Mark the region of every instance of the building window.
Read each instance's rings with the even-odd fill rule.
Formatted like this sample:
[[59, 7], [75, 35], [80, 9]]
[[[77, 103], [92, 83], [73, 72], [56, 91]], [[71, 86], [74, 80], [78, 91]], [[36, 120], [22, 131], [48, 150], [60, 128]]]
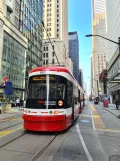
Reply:
[[48, 51], [48, 45], [46, 48], [46, 51]]
[[57, 17], [59, 17], [59, 14], [57, 14]]
[[59, 32], [59, 29], [57, 29], [57, 32]]
[[54, 56], [54, 51], [52, 54], [53, 58]]
[[43, 62], [43, 65], [45, 65], [45, 59]]
[[48, 57], [48, 53], [46, 53], [46, 57]]
[[59, 8], [59, 5], [57, 5], [57, 8]]
[[59, 24], [57, 24], [57, 27], [59, 27]]
[[52, 45], [52, 49], [54, 50], [54, 45]]
[[52, 59], [52, 64], [54, 64], [54, 59]]
[[46, 60], [46, 66], [48, 64], [48, 60]]
[[59, 34], [57, 34], [57, 37], [59, 37]]
[[8, 9], [7, 7], [6, 15], [7, 19], [11, 20], [10, 19], [10, 17], [11, 13]]
[[19, 20], [15, 15], [15, 26], [18, 30], [19, 28]]
[[44, 59], [45, 57], [45, 52], [43, 55]]
[[57, 9], [57, 14], [59, 11], [59, 9]]
[[57, 22], [59, 22], [59, 19], [57, 19]]

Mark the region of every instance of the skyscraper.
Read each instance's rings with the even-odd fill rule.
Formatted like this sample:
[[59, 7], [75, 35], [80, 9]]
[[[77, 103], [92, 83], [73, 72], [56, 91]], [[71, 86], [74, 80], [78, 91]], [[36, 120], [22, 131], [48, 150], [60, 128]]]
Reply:
[[[120, 83], [119, 85], [120, 79], [120, 71], [119, 73], [120, 65], [120, 53], [118, 45], [109, 41], [107, 41], [108, 49], [110, 48], [110, 50], [107, 50], [108, 60], [108, 69], [107, 67], [108, 75], [108, 82], [112, 82], [108, 84], [108, 92], [110, 96], [111, 100], [111, 101], [113, 104], [116, 97], [119, 99], [120, 102]], [[106, 0], [106, 5], [107, 23], [107, 37], [116, 42], [118, 42], [118, 38], [120, 37], [120, 1]], [[112, 83], [113, 82], [115, 83]]]
[[[63, 41], [67, 50], [68, 50], [68, 0], [44, 0], [44, 8], [43, 19], [46, 29], [47, 30], [50, 37], [51, 38], [59, 38], [59, 40]], [[43, 38], [46, 39], [48, 39], [48, 37], [44, 28], [44, 34]]]
[[28, 79], [28, 73], [31, 68], [35, 66], [41, 65], [42, 61], [42, 25], [43, 5], [43, 1], [41, 0], [30, 0], [32, 1], [26, 0], [10, 0], [4, 1], [6, 0], [1, 0], [0, 3], [0, 84], [4, 83], [3, 82], [3, 78], [8, 75], [8, 80], [13, 83], [12, 84], [14, 89], [14, 94], [13, 98], [18, 97], [23, 99], [24, 92], [25, 88], [25, 81], [27, 77]]
[[[69, 65], [71, 62], [69, 61], [71, 61], [68, 57], [68, 0], [44, 0], [44, 10], [43, 17], [44, 25], [43, 40], [43, 65], [58, 65], [58, 62], [54, 53], [53, 54], [53, 49], [50, 42], [49, 41], [49, 37], [54, 47], [55, 52], [59, 61], [60, 65], [64, 65], [68, 67], [69, 69]], [[47, 49], [48, 49], [48, 51], [44, 50]]]
[[100, 13], [105, 13], [106, 7], [106, 2], [105, 1], [107, 0], [92, 0], [92, 6], [93, 12], [93, 16], [96, 14], [100, 14], [98, 13], [102, 14]]
[[[93, 83], [94, 94], [96, 97], [97, 93], [97, 86], [96, 81], [93, 80], [99, 80], [100, 73], [101, 73], [103, 69], [106, 69], [107, 56], [106, 55], [107, 44], [106, 40], [103, 39], [97, 36], [93, 36], [92, 39], [92, 65]], [[95, 35], [100, 35], [104, 37], [106, 37], [106, 17], [105, 2], [107, 1], [103, 0], [99, 1], [100, 0], [92, 0], [92, 5], [93, 13], [92, 11], [93, 16], [92, 29], [92, 34]]]
[[69, 37], [69, 55], [73, 63], [73, 74], [77, 81], [79, 82], [79, 43], [78, 36], [77, 32], [69, 32], [68, 39]]

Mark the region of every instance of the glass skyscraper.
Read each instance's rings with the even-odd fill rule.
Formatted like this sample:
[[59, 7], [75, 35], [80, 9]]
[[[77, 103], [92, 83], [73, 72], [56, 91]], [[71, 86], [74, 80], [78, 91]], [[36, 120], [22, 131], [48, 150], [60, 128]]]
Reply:
[[69, 40], [69, 56], [72, 60], [73, 64], [73, 74], [77, 81], [79, 82], [79, 45], [78, 36], [77, 32], [69, 32], [68, 38]]
[[27, 37], [28, 41], [28, 48], [26, 58], [26, 78], [28, 75], [29, 69], [30, 69], [36, 66], [40, 66], [42, 63], [42, 28], [43, 30], [42, 26], [43, 8], [43, 0], [24, 0], [24, 6], [23, 23], [23, 34]]
[[3, 13], [4, 24], [0, 26], [1, 36], [0, 34], [2, 50], [0, 50], [0, 59], [1, 57], [0, 64], [0, 84], [3, 84], [3, 78], [7, 76], [9, 81], [12, 82], [14, 90], [14, 99], [18, 98], [23, 98], [23, 95], [25, 90], [27, 86], [27, 80], [29, 71], [33, 68], [33, 67], [42, 65], [42, 37], [43, 31], [42, 33], [43, 27], [42, 28], [43, 10], [43, 0], [12, 0], [10, 6], [7, 3], [2, 7], [6, 9], [6, 13], [4, 15]]

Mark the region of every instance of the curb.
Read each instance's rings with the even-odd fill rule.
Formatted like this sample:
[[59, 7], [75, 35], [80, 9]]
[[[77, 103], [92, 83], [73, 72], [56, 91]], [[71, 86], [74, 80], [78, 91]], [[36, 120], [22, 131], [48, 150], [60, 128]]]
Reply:
[[118, 118], [120, 119], [120, 115], [117, 115], [112, 112], [108, 109], [104, 109], [106, 110], [110, 112], [110, 113], [114, 115]]

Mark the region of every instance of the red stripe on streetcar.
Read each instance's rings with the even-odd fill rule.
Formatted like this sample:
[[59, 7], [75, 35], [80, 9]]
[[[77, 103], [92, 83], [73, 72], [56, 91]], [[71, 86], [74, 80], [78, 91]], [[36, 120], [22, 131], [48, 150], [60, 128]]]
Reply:
[[34, 113], [38, 113], [36, 112], [30, 112], [34, 114]]
[[67, 73], [71, 75], [73, 79], [75, 79], [68, 69], [64, 67], [52, 66], [46, 66], [48, 67], [44, 66], [42, 67], [38, 67], [31, 70], [30, 73], [39, 72], [52, 71], [58, 72], [62, 72]]
[[43, 114], [48, 114], [48, 112], [40, 112]]

